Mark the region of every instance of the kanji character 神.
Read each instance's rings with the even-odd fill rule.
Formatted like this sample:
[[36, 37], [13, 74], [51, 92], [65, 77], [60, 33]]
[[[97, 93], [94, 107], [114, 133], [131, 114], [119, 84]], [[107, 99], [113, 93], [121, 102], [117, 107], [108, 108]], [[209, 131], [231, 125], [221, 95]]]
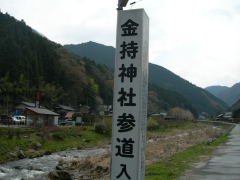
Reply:
[[134, 79], [137, 75], [137, 68], [133, 66], [133, 64], [130, 65], [130, 67], [125, 67], [125, 66], [123, 63], [122, 66], [118, 69], [122, 72], [117, 76], [121, 77], [121, 82], [124, 82], [124, 77], [126, 77], [130, 79], [130, 83], [131, 82], [133, 81], [133, 77]]

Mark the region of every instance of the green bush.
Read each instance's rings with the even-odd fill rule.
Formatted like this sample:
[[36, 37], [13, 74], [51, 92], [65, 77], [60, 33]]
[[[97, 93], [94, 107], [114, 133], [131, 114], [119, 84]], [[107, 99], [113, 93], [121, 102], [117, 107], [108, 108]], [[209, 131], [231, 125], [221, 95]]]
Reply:
[[155, 130], [159, 129], [159, 125], [156, 119], [152, 118], [149, 118], [147, 122], [147, 129], [151, 131], [151, 130]]
[[106, 127], [103, 123], [99, 123], [95, 125], [95, 132], [101, 134], [106, 134], [107, 132]]
[[95, 132], [100, 134], [107, 135], [111, 135], [112, 129], [112, 119], [109, 117], [104, 117], [100, 123], [99, 121], [96, 125], [95, 123]]
[[98, 117], [94, 116], [86, 115], [82, 117], [83, 124], [86, 125], [92, 125], [97, 121]]
[[59, 134], [53, 134], [52, 137], [54, 140], [59, 141], [64, 141], [65, 137], [63, 134], [57, 133]]

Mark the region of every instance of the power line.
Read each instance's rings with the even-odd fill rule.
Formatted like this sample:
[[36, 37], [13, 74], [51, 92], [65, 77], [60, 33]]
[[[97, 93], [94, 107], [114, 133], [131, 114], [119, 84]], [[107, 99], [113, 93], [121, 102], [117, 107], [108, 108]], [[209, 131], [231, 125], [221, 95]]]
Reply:
[[144, 0], [137, 0], [139, 1], [135, 1], [130, 3], [132, 9], [133, 5], [134, 5], [139, 2]]

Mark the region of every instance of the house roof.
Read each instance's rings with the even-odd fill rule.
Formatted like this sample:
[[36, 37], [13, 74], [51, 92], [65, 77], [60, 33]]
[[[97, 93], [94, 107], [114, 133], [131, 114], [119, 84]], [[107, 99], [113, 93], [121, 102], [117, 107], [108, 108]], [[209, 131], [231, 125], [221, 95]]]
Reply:
[[65, 116], [65, 118], [72, 118], [73, 114], [73, 112], [68, 112]]
[[[35, 103], [27, 102], [24, 101], [20, 103], [28, 107], [35, 107], [37, 105]], [[44, 108], [42, 105], [41, 108]]]
[[43, 108], [28, 107], [25, 109], [28, 109], [38, 114], [47, 115], [59, 116], [60, 115], [56, 113], [47, 109]]
[[24, 101], [20, 103], [23, 104], [29, 107], [35, 107], [35, 103], [25, 102]]
[[75, 109], [69, 106], [59, 105], [58, 106], [59, 108], [70, 111], [74, 111]]

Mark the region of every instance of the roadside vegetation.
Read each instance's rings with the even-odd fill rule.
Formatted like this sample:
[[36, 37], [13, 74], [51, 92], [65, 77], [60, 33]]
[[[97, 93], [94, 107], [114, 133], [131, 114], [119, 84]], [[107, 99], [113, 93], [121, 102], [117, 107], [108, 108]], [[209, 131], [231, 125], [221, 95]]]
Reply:
[[145, 179], [148, 180], [173, 180], [181, 176], [187, 169], [191, 168], [193, 164], [198, 162], [202, 160], [216, 149], [216, 147], [223, 143], [227, 141], [228, 137], [229, 136], [225, 135], [219, 138], [215, 141], [211, 143], [204, 142], [191, 147], [182, 152], [179, 152], [171, 156], [156, 163], [147, 166], [146, 168]]
[[169, 120], [165, 120], [161, 118], [157, 117], [149, 117], [148, 121], [147, 126], [148, 137], [152, 137], [150, 136], [157, 133], [163, 133], [167, 132], [177, 129], [185, 130], [184, 129], [194, 128], [195, 126], [198, 122], [196, 121], [181, 121]]

